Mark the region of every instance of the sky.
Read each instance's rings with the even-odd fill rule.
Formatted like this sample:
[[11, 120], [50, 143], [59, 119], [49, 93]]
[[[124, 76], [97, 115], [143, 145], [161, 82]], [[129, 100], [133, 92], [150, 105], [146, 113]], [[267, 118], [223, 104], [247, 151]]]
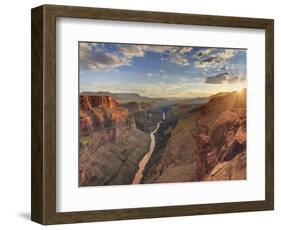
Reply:
[[200, 47], [177, 46], [155, 45], [125, 44], [113, 43], [79, 42], [79, 66], [80, 92], [89, 91], [108, 91], [114, 93], [137, 93], [142, 96], [153, 97], [180, 98], [189, 98], [209, 96], [216, 93], [230, 91], [239, 90], [246, 87], [246, 49], [240, 49]]

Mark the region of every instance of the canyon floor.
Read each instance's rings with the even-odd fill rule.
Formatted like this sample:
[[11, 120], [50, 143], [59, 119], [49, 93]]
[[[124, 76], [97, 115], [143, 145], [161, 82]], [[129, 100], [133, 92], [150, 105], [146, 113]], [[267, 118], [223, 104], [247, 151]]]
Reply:
[[80, 127], [79, 172], [79, 186], [123, 185], [134, 184], [202, 181], [235, 180], [246, 179], [246, 89], [239, 91], [218, 93], [209, 97], [201, 98], [173, 100], [169, 99], [143, 97], [134, 93], [121, 94], [106, 92], [84, 92], [80, 94]]

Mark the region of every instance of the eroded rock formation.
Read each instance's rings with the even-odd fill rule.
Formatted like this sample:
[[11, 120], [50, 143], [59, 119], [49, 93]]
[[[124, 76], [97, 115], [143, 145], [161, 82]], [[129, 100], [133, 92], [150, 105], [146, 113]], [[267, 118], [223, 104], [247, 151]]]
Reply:
[[80, 102], [80, 162], [79, 166], [80, 178], [79, 182], [80, 186], [95, 185], [118, 184], [129, 184], [133, 178], [135, 172], [139, 161], [148, 149], [150, 140], [149, 135], [136, 128], [134, 117], [130, 115], [128, 109], [122, 106], [110, 96], [90, 96], [80, 95]]

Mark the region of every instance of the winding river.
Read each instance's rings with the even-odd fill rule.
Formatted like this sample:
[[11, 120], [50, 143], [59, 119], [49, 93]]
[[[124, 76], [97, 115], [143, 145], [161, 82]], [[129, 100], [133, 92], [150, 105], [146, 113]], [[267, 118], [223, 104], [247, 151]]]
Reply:
[[150, 133], [150, 137], [151, 139], [149, 151], [145, 154], [143, 158], [140, 162], [139, 164], [139, 168], [136, 174], [135, 175], [134, 179], [132, 183], [133, 184], [139, 184], [143, 176], [143, 172], [145, 168], [145, 167], [149, 160], [154, 150], [155, 146], [155, 134], [158, 130], [162, 121], [165, 120], [166, 117], [164, 111], [162, 115], [162, 120], [158, 122], [156, 128]]

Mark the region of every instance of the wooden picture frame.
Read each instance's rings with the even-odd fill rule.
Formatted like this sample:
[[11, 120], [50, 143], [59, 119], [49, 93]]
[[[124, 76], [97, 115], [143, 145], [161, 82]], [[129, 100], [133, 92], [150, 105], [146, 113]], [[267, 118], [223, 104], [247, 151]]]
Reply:
[[[95, 8], [51, 5], [45, 5], [32, 9], [32, 130], [32, 156], [31, 160], [32, 166], [32, 193], [31, 220], [43, 224], [58, 224], [82, 222], [101, 221], [147, 218], [223, 213], [268, 210], [274, 210], [274, 72], [274, 20], [266, 19], [231, 17], [187, 14], [123, 10]], [[196, 25], [224, 27], [252, 28], [265, 30], [266, 42], [265, 60], [266, 72], [266, 133], [265, 188], [265, 201], [257, 201], [190, 205], [121, 209], [95, 211], [61, 212], [56, 212], [56, 21], [56, 17], [66, 17], [91, 19], [114, 20], [137, 22], [162, 23]]]

